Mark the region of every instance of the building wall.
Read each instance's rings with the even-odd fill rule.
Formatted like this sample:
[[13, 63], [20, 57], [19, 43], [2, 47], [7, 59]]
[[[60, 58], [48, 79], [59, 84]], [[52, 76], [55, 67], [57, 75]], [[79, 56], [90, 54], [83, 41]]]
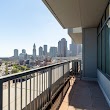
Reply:
[[43, 49], [40, 45], [39, 50], [39, 56], [43, 56]]
[[97, 71], [98, 82], [100, 86], [100, 88], [101, 88], [106, 99], [110, 107], [110, 80], [106, 77], [98, 70]]
[[67, 53], [67, 42], [65, 38], [62, 38], [61, 41], [61, 57], [66, 57]]
[[47, 45], [44, 45], [44, 54], [46, 57], [47, 53]]
[[65, 38], [62, 38], [58, 43], [58, 56], [61, 57], [66, 57], [67, 55], [67, 42]]
[[49, 52], [50, 57], [56, 57], [57, 55], [57, 47], [50, 47], [50, 54]]
[[14, 49], [14, 58], [18, 58], [18, 49]]
[[61, 57], [61, 41], [59, 41], [58, 44], [58, 56]]
[[77, 54], [77, 44], [75, 44], [72, 40], [72, 44], [70, 44], [70, 46], [71, 56], [76, 56]]
[[98, 55], [97, 54], [98, 63], [97, 68], [98, 66], [97, 75], [99, 84], [102, 90], [109, 105], [110, 105], [110, 19], [109, 21], [110, 13], [110, 5], [109, 3], [105, 11], [99, 24], [97, 28], [97, 34], [98, 34], [97, 36], [98, 40], [97, 38], [98, 49], [97, 53]]
[[89, 28], [87, 29], [83, 29], [83, 40], [82, 38], [83, 42], [83, 77], [88, 78], [97, 78], [97, 28]]

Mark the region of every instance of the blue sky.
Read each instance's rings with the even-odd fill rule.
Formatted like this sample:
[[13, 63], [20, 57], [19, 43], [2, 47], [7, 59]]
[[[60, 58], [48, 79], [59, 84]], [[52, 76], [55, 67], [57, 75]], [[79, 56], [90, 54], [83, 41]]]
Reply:
[[47, 44], [49, 49], [50, 46], [57, 46], [60, 39], [64, 37], [68, 42], [68, 46], [70, 42], [71, 44], [71, 40], [67, 33], [67, 30], [64, 30], [56, 20], [41, 0], [0, 0], [0, 57], [5, 57], [14, 55], [13, 54], [13, 50], [16, 49], [14, 48], [19, 49], [19, 54], [23, 48], [26, 49], [26, 50], [28, 54], [32, 54], [32, 50], [34, 42], [36, 45], [37, 53], [38, 55], [38, 50], [39, 46], [44, 46], [42, 45]]

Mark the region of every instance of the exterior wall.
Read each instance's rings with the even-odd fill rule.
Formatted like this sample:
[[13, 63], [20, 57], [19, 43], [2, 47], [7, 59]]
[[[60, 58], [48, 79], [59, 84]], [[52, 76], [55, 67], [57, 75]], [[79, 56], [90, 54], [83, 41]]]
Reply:
[[62, 38], [58, 43], [58, 56], [61, 57], [66, 57], [67, 55], [67, 42], [65, 38]]
[[70, 44], [70, 46], [71, 56], [76, 56], [77, 54], [77, 44], [75, 44], [72, 40], [72, 44]]
[[100, 88], [101, 88], [104, 95], [110, 107], [110, 80], [108, 80], [98, 69], [97, 71], [98, 82], [100, 86]]
[[88, 29], [83, 29], [83, 37], [82, 41], [83, 39], [82, 45], [83, 43], [83, 72], [82, 76], [85, 78], [90, 78], [92, 79], [97, 78], [97, 28], [86, 28]]
[[44, 54], [46, 57], [47, 53], [47, 45], [44, 45]]
[[57, 55], [57, 47], [50, 47], [50, 52], [49, 53], [50, 57], [56, 57]]

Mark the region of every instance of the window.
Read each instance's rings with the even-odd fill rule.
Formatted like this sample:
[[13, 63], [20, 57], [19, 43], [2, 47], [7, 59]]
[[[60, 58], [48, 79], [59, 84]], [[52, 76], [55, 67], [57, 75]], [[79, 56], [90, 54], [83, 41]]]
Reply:
[[105, 32], [105, 28], [106, 30], [105, 26], [104, 29], [102, 31], [102, 54], [101, 52], [102, 56], [102, 63], [101, 68], [102, 66], [102, 70], [105, 74], [105, 66], [106, 68], [105, 61], [106, 55], [105, 54], [106, 50], [105, 49], [106, 45], [105, 47], [105, 38], [106, 40]]
[[110, 63], [110, 50], [109, 46], [110, 42], [109, 39], [110, 41], [110, 30], [106, 24], [106, 73], [110, 75], [110, 67], [109, 69]]
[[[108, 20], [108, 19], [109, 15], [109, 5], [107, 9], [106, 8], [105, 14], [104, 14], [98, 27], [98, 46], [97, 44], [98, 48], [98, 57], [97, 55], [98, 59], [97, 57], [98, 61], [98, 69], [100, 70], [105, 74], [109, 75], [110, 77], [110, 20]], [[108, 21], [107, 23], [106, 21], [107, 19]]]
[[98, 68], [101, 69], [101, 35], [99, 35], [98, 38]]

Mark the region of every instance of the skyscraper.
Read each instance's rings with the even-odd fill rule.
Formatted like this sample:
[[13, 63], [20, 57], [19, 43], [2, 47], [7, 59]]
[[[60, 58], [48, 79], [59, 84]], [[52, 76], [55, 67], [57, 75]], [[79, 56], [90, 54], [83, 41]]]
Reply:
[[22, 49], [22, 53], [26, 54], [26, 50], [24, 49]]
[[58, 56], [61, 57], [61, 41], [59, 41], [58, 44]]
[[82, 52], [82, 45], [81, 44], [77, 44], [77, 54], [83, 53]]
[[34, 42], [33, 49], [33, 58], [36, 59], [36, 46]]
[[73, 43], [75, 42], [73, 40], [71, 44], [70, 43], [70, 48], [71, 56], [76, 56], [77, 54], [77, 44]]
[[61, 41], [58, 42], [58, 56], [61, 57], [66, 57], [67, 55], [67, 42], [65, 38], [62, 38]]
[[47, 45], [44, 45], [44, 56], [48, 55], [47, 54]]
[[50, 57], [56, 57], [57, 55], [57, 47], [50, 47], [50, 51], [49, 55], [50, 53]]
[[61, 57], [66, 57], [67, 55], [67, 42], [65, 38], [62, 38], [61, 41]]
[[18, 58], [18, 49], [14, 49], [14, 58]]
[[40, 45], [39, 50], [39, 56], [43, 56], [43, 49]]
[[22, 49], [22, 53], [19, 54], [19, 60], [26, 60], [27, 58], [27, 54], [25, 49]]

